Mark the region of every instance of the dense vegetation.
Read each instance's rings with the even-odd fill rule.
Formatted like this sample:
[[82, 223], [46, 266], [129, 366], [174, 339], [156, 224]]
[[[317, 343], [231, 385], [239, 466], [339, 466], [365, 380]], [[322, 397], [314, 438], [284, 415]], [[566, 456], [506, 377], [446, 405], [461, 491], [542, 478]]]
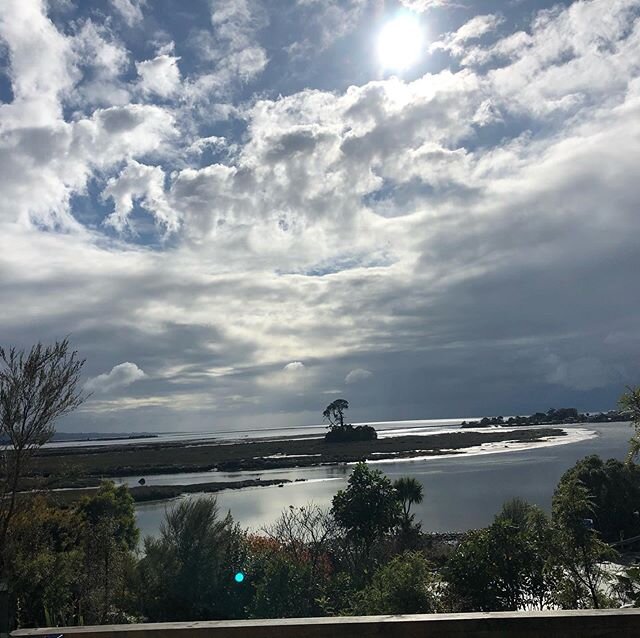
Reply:
[[[42, 496], [26, 498], [12, 525], [5, 553], [7, 575], [20, 626], [69, 625], [113, 622], [154, 621], [450, 611], [604, 607], [636, 602], [640, 594], [640, 582], [632, 569], [624, 580], [610, 575], [605, 566], [617, 554], [606, 541], [640, 532], [636, 511], [639, 506], [640, 478], [637, 467], [589, 456], [567, 472], [555, 491], [551, 518], [536, 506], [517, 500], [506, 503], [488, 528], [470, 531], [455, 543], [424, 532], [410, 509], [424, 497], [420, 483], [408, 476], [392, 483], [384, 474], [362, 463], [355, 466], [345, 489], [337, 492], [328, 511], [311, 504], [302, 508], [286, 508], [277, 521], [257, 534], [249, 533], [219, 511], [214, 497], [184, 500], [168, 511], [159, 537], [138, 542], [132, 499], [127, 489], [106, 482], [95, 495], [67, 508], [57, 507]], [[240, 571], [245, 577], [239, 584], [234, 577]], [[621, 497], [607, 498], [612, 491]]]

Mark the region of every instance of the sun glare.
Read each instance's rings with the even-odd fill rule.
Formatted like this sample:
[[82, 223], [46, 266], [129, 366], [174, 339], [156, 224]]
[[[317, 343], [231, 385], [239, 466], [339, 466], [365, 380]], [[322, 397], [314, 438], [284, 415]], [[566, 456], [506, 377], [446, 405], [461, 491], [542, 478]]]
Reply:
[[380, 32], [378, 40], [378, 56], [383, 67], [389, 69], [402, 70], [414, 64], [420, 56], [423, 42], [423, 33], [418, 20], [408, 15], [403, 15], [397, 17], [385, 25]]

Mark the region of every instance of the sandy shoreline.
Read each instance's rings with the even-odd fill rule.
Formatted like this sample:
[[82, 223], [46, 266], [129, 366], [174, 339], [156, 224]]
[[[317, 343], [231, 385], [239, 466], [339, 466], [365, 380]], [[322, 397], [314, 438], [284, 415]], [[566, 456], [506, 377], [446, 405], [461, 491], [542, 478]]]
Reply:
[[537, 441], [524, 442], [510, 441], [484, 443], [477, 446], [470, 447], [461, 452], [444, 453], [436, 455], [419, 455], [409, 458], [370, 460], [369, 463], [376, 464], [395, 462], [406, 462], [427, 460], [431, 458], [461, 458], [473, 456], [503, 453], [506, 452], [525, 451], [542, 448], [552, 447], [585, 441], [590, 439], [597, 438], [598, 434], [592, 430], [584, 428], [569, 429], [565, 428], [557, 428], [564, 431], [564, 435], [554, 435], [546, 437], [542, 437]]

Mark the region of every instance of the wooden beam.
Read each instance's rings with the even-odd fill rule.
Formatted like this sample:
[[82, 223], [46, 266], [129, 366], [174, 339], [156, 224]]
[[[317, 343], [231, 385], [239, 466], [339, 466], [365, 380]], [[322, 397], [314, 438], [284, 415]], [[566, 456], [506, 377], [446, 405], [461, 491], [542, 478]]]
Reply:
[[78, 638], [449, 638], [453, 637], [502, 638], [509, 636], [520, 638], [600, 638], [611, 636], [618, 638], [640, 636], [640, 609], [614, 609], [610, 610], [592, 610], [455, 614], [434, 614], [424, 615], [279, 619], [239, 621], [212, 621], [177, 623], [161, 623], [32, 629], [17, 630], [12, 633], [13, 638], [23, 638], [39, 636]]

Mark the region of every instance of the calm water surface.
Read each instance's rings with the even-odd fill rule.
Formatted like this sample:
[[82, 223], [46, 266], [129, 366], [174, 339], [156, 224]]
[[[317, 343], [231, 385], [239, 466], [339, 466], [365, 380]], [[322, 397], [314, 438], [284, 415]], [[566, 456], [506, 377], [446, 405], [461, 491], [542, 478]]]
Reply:
[[[629, 424], [591, 424], [578, 426], [597, 433], [597, 437], [574, 443], [526, 450], [405, 462], [394, 462], [375, 465], [393, 479], [406, 475], [416, 477], [423, 485], [425, 497], [423, 504], [414, 507], [424, 529], [437, 532], [460, 531], [489, 524], [505, 500], [520, 497], [549, 511], [553, 491], [562, 474], [579, 459], [590, 454], [598, 454], [604, 458], [624, 458], [632, 431]], [[146, 478], [149, 485], [174, 485], [244, 478], [309, 479], [305, 482], [288, 484], [282, 486], [223, 491], [216, 496], [222, 511], [229, 510], [242, 525], [256, 530], [273, 521], [283, 509], [290, 505], [301, 506], [311, 501], [323, 506], [328, 506], [334, 493], [345, 486], [351, 466], [332, 466], [258, 472], [176, 474]], [[136, 508], [137, 520], [143, 534], [157, 534], [166, 509], [174, 502], [142, 504]], [[132, 477], [123, 481], [133, 485], [138, 477]], [[197, 493], [181, 498], [202, 498]]]

